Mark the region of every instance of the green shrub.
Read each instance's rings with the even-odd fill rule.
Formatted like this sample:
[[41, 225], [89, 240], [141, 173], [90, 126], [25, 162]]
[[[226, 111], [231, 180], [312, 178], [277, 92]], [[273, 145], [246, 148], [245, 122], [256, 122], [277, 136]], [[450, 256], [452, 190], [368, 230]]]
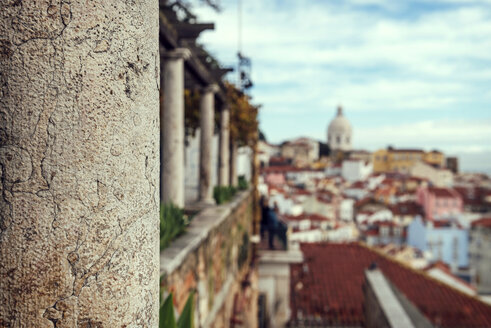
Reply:
[[167, 247], [170, 243], [173, 240], [181, 234], [185, 229], [188, 223], [185, 215], [183, 209], [180, 208], [171, 203], [167, 204], [161, 204], [160, 209], [160, 248], [161, 250]]
[[163, 305], [161, 300], [159, 315], [159, 328], [194, 328], [194, 294], [195, 293], [191, 292], [187, 300], [184, 308], [177, 321], [175, 320], [173, 302], [173, 293], [169, 294], [163, 303]]
[[242, 191], [248, 189], [248, 183], [244, 175], [240, 175], [238, 179], [238, 189]]
[[214, 189], [213, 196], [215, 200], [218, 205], [225, 203], [231, 200], [237, 191], [235, 187], [231, 186], [215, 186]]

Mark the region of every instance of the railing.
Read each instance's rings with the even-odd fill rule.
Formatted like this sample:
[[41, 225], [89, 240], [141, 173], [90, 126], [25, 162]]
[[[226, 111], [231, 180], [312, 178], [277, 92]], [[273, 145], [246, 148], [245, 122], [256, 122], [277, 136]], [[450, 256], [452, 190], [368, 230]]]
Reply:
[[[161, 252], [160, 261], [161, 284], [165, 294], [172, 292], [174, 296], [174, 304], [178, 312], [181, 312], [190, 293], [195, 291], [195, 309], [196, 327], [210, 327], [219, 326], [215, 322], [230, 322], [233, 310], [227, 308], [226, 304], [234, 304], [234, 297], [245, 297], [243, 283], [252, 270], [248, 264], [251, 258], [251, 248], [250, 238], [252, 234], [253, 204], [252, 189], [238, 193], [230, 202], [219, 206], [208, 207], [196, 214], [184, 234], [171, 243], [169, 247]], [[249, 315], [246, 309], [243, 315]], [[258, 314], [250, 314], [255, 317]]]

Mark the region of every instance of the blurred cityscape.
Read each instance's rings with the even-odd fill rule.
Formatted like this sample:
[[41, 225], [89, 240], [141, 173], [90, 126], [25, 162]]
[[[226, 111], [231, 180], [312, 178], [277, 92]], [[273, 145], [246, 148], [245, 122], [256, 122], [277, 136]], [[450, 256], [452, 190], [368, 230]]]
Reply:
[[[352, 148], [354, 129], [340, 106], [328, 126], [325, 143], [309, 138], [297, 138], [275, 145], [259, 140], [259, 159], [261, 168], [258, 188], [263, 196], [262, 242], [259, 263], [259, 287], [266, 299], [265, 308], [272, 326], [310, 327], [405, 326], [396, 310], [391, 315], [386, 308], [399, 303], [411, 327], [458, 327], [487, 326], [490, 318], [491, 290], [491, 179], [484, 174], [459, 172], [459, 161], [439, 151], [390, 147], [371, 152]], [[281, 265], [289, 269], [288, 279], [282, 278]]]
[[284, 327], [491, 327], [491, 51], [490, 0], [439, 0], [435, 1], [347, 0], [342, 1], [250, 0], [34, 1], [3, 1], [0, 13], [0, 328], [35, 327], [267, 328]]

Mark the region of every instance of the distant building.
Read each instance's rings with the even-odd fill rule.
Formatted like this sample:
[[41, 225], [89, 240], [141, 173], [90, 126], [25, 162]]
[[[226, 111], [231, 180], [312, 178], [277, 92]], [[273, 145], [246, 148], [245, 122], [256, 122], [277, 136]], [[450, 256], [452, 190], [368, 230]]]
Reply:
[[401, 202], [391, 205], [390, 208], [393, 214], [393, 221], [403, 226], [408, 226], [413, 220], [417, 216], [423, 216], [424, 214], [423, 207], [422, 209], [421, 205], [413, 201], [404, 201], [406, 202]]
[[373, 158], [374, 172], [396, 172], [406, 174], [410, 173], [411, 168], [418, 162], [424, 162], [434, 167], [444, 168], [444, 154], [435, 150], [430, 152], [426, 152], [420, 149], [397, 149], [390, 147], [379, 150], [373, 153]]
[[301, 166], [310, 164], [319, 159], [319, 142], [313, 139], [307, 138], [299, 138], [294, 140], [285, 142], [281, 146], [281, 156], [283, 157], [292, 159], [295, 164]]
[[411, 176], [417, 177], [429, 180], [434, 186], [439, 187], [449, 187], [453, 186], [454, 177], [452, 171], [442, 168], [436, 168], [430, 165], [423, 162], [417, 162], [410, 168], [410, 172]]
[[470, 246], [469, 244], [470, 267], [476, 270], [476, 284], [479, 293], [486, 294], [491, 294], [491, 217], [485, 218], [472, 222], [469, 234]]
[[354, 200], [349, 198], [345, 198], [340, 201], [339, 205], [339, 209], [338, 218], [343, 221], [352, 222], [353, 222], [354, 218], [354, 205], [355, 201]]
[[432, 261], [442, 261], [448, 264], [455, 270], [459, 267], [464, 267], [468, 266], [468, 231], [463, 228], [454, 220], [450, 220], [446, 221], [442, 220], [437, 221], [425, 220], [418, 216], [408, 227], [407, 232], [407, 244], [417, 248], [424, 252], [430, 252], [432, 256]]
[[491, 211], [491, 190], [489, 189], [473, 185], [467, 186], [458, 186], [454, 188], [461, 196], [463, 200], [464, 206], [465, 211], [479, 213], [485, 213]]
[[264, 167], [269, 165], [270, 158], [280, 156], [281, 151], [279, 146], [270, 144], [264, 141], [260, 140], [258, 143], [258, 158], [261, 167]]
[[263, 169], [262, 169], [261, 173], [264, 177], [265, 184], [266, 183], [270, 185], [283, 185], [287, 182], [286, 181], [285, 173], [288, 168], [287, 166], [270, 166]]
[[355, 160], [359, 160], [367, 162], [371, 162], [372, 160], [372, 153], [364, 150], [352, 150], [349, 155], [349, 159]]
[[459, 162], [457, 157], [447, 157], [446, 160], [446, 167], [455, 174], [459, 173]]
[[378, 245], [385, 245], [389, 244], [400, 245], [403, 243], [404, 239], [403, 232], [403, 228], [399, 225], [392, 221], [376, 221], [369, 225], [361, 234], [364, 240], [369, 246]]
[[373, 172], [373, 167], [371, 162], [367, 162], [359, 160], [346, 160], [342, 162], [341, 174], [344, 179], [349, 182], [359, 181], [363, 181], [367, 179], [369, 175]]
[[345, 118], [343, 114], [343, 110], [340, 105], [337, 110], [337, 114], [335, 118], [331, 121], [328, 127], [327, 138], [327, 142], [332, 152], [337, 150], [344, 151], [348, 151], [352, 149], [352, 128], [350, 122]]
[[426, 219], [440, 219], [454, 217], [463, 212], [463, 201], [460, 195], [456, 190], [449, 188], [425, 187], [420, 187], [417, 191], [417, 201], [424, 209]]

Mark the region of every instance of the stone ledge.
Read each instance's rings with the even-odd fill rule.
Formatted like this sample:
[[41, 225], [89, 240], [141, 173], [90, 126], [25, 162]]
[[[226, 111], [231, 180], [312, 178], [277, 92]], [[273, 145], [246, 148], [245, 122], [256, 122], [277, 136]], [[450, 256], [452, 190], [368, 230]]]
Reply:
[[192, 253], [207, 239], [211, 232], [215, 229], [248, 197], [252, 190], [252, 187], [247, 190], [239, 192], [230, 202], [217, 206], [206, 207], [194, 217], [184, 234], [175, 240], [164, 250], [160, 254], [160, 275], [168, 275], [177, 270], [187, 257]]
[[278, 251], [272, 250], [266, 251], [259, 251], [259, 263], [263, 264], [281, 264], [302, 263], [303, 261], [303, 253], [299, 250]]

